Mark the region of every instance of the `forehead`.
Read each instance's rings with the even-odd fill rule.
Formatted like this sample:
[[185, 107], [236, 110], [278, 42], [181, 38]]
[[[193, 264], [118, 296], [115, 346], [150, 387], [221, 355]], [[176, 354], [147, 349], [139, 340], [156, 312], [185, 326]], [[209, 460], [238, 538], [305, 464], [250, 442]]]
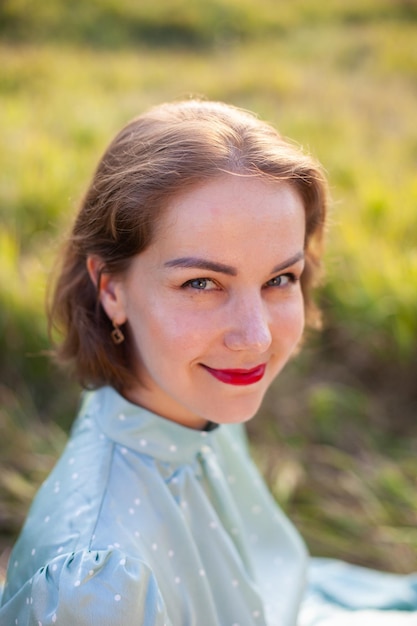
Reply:
[[258, 177], [227, 174], [221, 177], [197, 185], [186, 192], [176, 196], [169, 202], [158, 223], [156, 239], [174, 237], [178, 240], [193, 239], [201, 243], [214, 234], [217, 238], [232, 237], [236, 240], [240, 238], [247, 240], [252, 238], [251, 234], [263, 232], [264, 236], [270, 231], [271, 237], [278, 237], [285, 229], [286, 235], [302, 231], [304, 237], [305, 221], [305, 213], [302, 200], [297, 190], [285, 182], [273, 182]]

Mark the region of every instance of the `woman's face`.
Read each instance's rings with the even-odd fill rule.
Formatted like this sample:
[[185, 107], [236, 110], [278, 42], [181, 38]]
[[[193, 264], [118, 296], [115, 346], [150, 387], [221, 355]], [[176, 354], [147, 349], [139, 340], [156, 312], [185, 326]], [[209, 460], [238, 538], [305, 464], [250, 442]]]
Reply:
[[125, 391], [128, 399], [174, 421], [193, 428], [202, 428], [208, 420], [218, 423], [244, 422], [255, 414], [268, 387], [292, 354], [302, 335], [304, 320], [303, 299], [299, 280], [304, 266], [305, 213], [302, 202], [296, 191], [286, 184], [269, 183], [257, 178], [227, 175], [194, 188], [171, 202], [161, 220], [153, 243], [135, 258], [124, 278], [109, 278], [102, 288], [101, 299], [109, 317], [120, 324], [126, 321], [134, 344], [136, 386]]

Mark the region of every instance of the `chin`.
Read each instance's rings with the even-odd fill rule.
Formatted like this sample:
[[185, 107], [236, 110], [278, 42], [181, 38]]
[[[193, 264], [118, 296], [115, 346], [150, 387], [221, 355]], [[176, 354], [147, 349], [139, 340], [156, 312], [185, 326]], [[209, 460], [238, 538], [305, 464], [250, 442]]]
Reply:
[[223, 424], [244, 423], [252, 419], [256, 414], [261, 406], [262, 398], [260, 400], [249, 402], [247, 398], [246, 401], [233, 403], [227, 409], [224, 404], [220, 408], [220, 410], [212, 412], [212, 416], [209, 420], [219, 424]]

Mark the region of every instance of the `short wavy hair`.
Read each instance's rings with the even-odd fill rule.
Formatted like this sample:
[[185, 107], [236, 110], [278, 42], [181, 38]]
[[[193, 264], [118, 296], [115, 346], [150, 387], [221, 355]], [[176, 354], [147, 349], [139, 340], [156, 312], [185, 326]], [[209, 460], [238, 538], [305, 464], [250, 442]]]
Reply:
[[129, 336], [123, 344], [115, 345], [111, 338], [112, 325], [98, 299], [99, 286], [92, 283], [86, 267], [88, 255], [97, 255], [103, 263], [103, 272], [120, 275], [127, 270], [132, 259], [146, 249], [152, 241], [158, 221], [171, 200], [186, 190], [227, 173], [252, 176], [277, 182], [285, 182], [298, 192], [304, 206], [306, 218], [305, 257], [306, 262], [301, 281], [307, 325], [318, 326], [319, 312], [312, 298], [312, 290], [319, 276], [328, 194], [327, 182], [320, 164], [293, 143], [284, 138], [271, 126], [247, 111], [222, 103], [194, 99], [160, 105], [134, 119], [121, 130], [110, 144], [101, 159], [80, 208], [62, 256], [49, 307], [49, 327], [51, 332], [57, 329], [62, 335], [61, 342], [54, 348], [59, 361], [71, 364], [79, 381], [85, 387], [98, 387], [108, 383], [119, 390], [129, 387], [133, 382]]

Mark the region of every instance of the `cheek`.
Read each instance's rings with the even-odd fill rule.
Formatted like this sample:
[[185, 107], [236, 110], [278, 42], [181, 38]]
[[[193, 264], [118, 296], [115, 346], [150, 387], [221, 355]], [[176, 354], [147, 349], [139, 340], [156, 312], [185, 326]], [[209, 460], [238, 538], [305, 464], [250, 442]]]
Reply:
[[296, 343], [300, 339], [304, 329], [305, 316], [304, 313], [304, 303], [301, 293], [300, 296], [290, 300], [280, 306], [280, 308], [275, 318], [274, 324], [275, 334], [281, 341], [287, 340], [289, 344]]
[[184, 354], [197, 351], [201, 346], [209, 341], [215, 331], [213, 327], [213, 315], [206, 320], [206, 316], [195, 314], [183, 309], [179, 310], [172, 307], [153, 307], [151, 316], [148, 311], [135, 325], [137, 330], [136, 337], [139, 344], [141, 336], [154, 347], [158, 346], [160, 351], [179, 358]]
[[304, 299], [302, 294], [300, 290], [297, 298], [290, 304], [289, 309], [288, 318], [289, 316], [289, 323], [292, 323], [294, 325], [294, 329], [298, 329], [299, 332], [302, 332], [304, 328], [305, 318], [305, 314]]

